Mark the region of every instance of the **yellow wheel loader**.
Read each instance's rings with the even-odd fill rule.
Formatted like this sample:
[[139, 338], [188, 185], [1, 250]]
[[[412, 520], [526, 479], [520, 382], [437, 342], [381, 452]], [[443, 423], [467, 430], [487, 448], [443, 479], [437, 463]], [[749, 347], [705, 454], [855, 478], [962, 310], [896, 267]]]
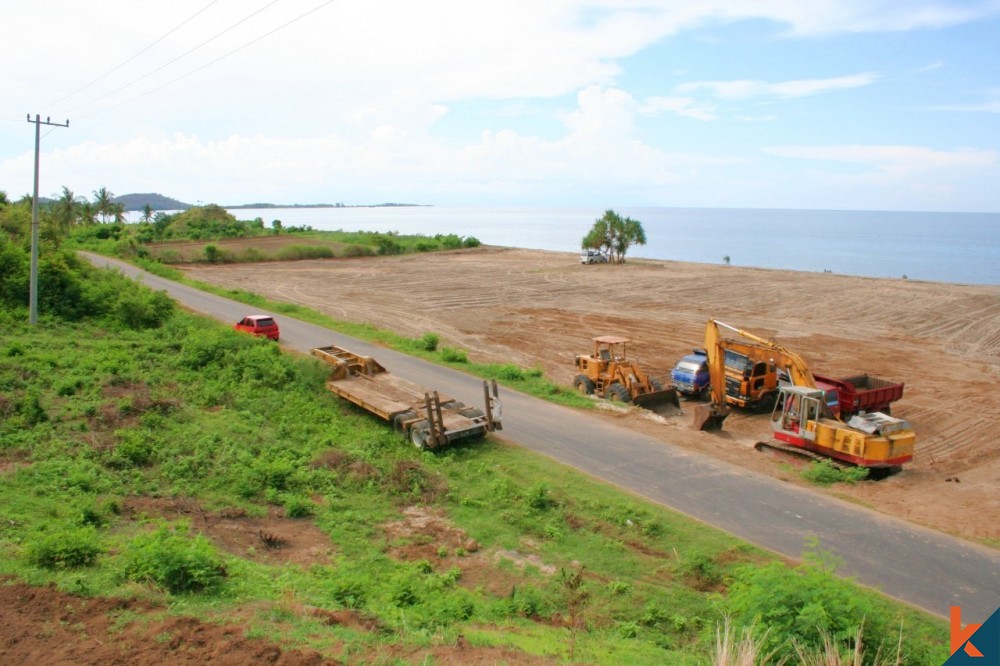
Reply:
[[593, 338], [594, 348], [592, 355], [576, 355], [575, 363], [580, 372], [574, 379], [574, 387], [580, 392], [587, 395], [593, 394], [613, 402], [631, 403], [664, 416], [676, 415], [681, 413], [678, 395], [673, 387], [665, 389], [659, 381], [648, 376], [636, 361], [630, 360], [626, 354], [626, 346], [632, 340], [616, 336], [601, 336]]

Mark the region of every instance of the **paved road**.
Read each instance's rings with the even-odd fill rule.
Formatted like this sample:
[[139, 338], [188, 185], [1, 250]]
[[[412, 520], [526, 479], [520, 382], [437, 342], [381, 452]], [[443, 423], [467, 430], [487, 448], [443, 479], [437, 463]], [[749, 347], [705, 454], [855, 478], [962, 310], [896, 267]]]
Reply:
[[[963, 607], [963, 622], [983, 622], [1000, 604], [1000, 552], [939, 533], [666, 444], [662, 441], [611, 425], [597, 417], [551, 404], [508, 389], [501, 389], [504, 428], [499, 438], [543, 454], [768, 549], [794, 559], [801, 557], [806, 537], [816, 535], [822, 547], [844, 561], [840, 572], [933, 614], [946, 617], [951, 604]], [[447, 393], [472, 405], [482, 401], [481, 380], [278, 314], [283, 345], [302, 352], [333, 343], [376, 358], [394, 374]], [[247, 314], [247, 306], [154, 276], [127, 264], [95, 255], [87, 255], [94, 263], [119, 267], [128, 276], [139, 276], [151, 289], [164, 290], [190, 309], [231, 323]], [[969, 507], [970, 516], [956, 518], [975, 520], [975, 507]]]

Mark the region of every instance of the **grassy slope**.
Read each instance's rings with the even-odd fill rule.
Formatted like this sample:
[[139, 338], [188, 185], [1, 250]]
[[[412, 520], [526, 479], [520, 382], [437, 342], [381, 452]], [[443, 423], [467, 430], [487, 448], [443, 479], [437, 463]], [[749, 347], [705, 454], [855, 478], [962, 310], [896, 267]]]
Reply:
[[[283, 356], [273, 344], [237, 335], [216, 323], [177, 313], [165, 328], [147, 332], [109, 331], [95, 324], [67, 324], [46, 320], [33, 329], [4, 313], [5, 342], [0, 345], [0, 457], [4, 481], [0, 486], [0, 570], [37, 584], [55, 580], [63, 589], [87, 594], [152, 596], [167, 600], [172, 610], [216, 619], [248, 607], [256, 608], [249, 633], [365, 658], [376, 644], [423, 645], [464, 637], [474, 645], [511, 645], [531, 653], [590, 663], [707, 663], [728, 584], [744, 564], [762, 565], [773, 558], [727, 535], [616, 490], [531, 453], [485, 440], [434, 454], [416, 452], [381, 423], [323, 391], [324, 370], [316, 361]], [[327, 533], [335, 553], [332, 561], [307, 567], [259, 563], [194, 538], [198, 526], [160, 520], [135, 521], [120, 509], [133, 496], [191, 498], [207, 511], [237, 509], [259, 515], [274, 505]], [[413, 505], [437, 510], [475, 541], [483, 562], [473, 578], [462, 565], [474, 556], [463, 548], [440, 548], [428, 557], [407, 561], [391, 553], [421, 544], [422, 535], [390, 537], [384, 526]], [[944, 624], [858, 592], [885, 616], [904, 618], [911, 663], [938, 663], [947, 638]], [[333, 630], [297, 608], [353, 608], [374, 619], [383, 630], [373, 633], [340, 627]], [[197, 592], [167, 592], [180, 553], [204, 588]], [[169, 571], [157, 586], [148, 581], [165, 570]], [[148, 534], [165, 535], [151, 544]]]

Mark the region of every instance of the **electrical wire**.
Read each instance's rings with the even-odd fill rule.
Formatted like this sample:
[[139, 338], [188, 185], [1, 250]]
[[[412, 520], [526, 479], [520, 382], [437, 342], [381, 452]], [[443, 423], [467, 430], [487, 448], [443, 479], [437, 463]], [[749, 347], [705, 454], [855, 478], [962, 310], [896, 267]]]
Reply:
[[[174, 79], [131, 98], [114, 105], [77, 118], [83, 119], [92, 117], [130, 103], [135, 101], [160, 90], [203, 70], [236, 53], [268, 37], [298, 21], [333, 3], [336, 0], [326, 0], [325, 2], [268, 32], [263, 34], [209, 62]], [[200, 48], [200, 45], [194, 48]]]
[[166, 33], [141, 50], [100, 76], [78, 89], [47, 106], [53, 107], [85, 90], [102, 80], [147, 51], [160, 42], [175, 32], [218, 2], [218, 0], [213, 0]]
[[[210, 43], [225, 34], [281, 1], [282, 0], [272, 0], [272, 1], [209, 38], [162, 65], [138, 78], [118, 88], [90, 101], [67, 110], [64, 114], [93, 104], [126, 89], [139, 82], [146, 79]], [[100, 112], [95, 112], [81, 117], [90, 117]], [[116, 108], [120, 104], [107, 108]]]

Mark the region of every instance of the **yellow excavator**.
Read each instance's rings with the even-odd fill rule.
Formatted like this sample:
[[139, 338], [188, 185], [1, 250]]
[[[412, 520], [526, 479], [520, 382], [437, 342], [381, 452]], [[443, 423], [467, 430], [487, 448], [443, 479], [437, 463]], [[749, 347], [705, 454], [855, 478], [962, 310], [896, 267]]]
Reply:
[[897, 469], [913, 458], [916, 436], [908, 422], [878, 412], [854, 415], [847, 424], [838, 418], [831, 409], [825, 392], [817, 386], [815, 378], [801, 357], [775, 342], [710, 319], [706, 327], [705, 342], [711, 379], [711, 403], [696, 407], [693, 426], [699, 430], [720, 429], [731, 409], [727, 401], [726, 342], [720, 335], [720, 327], [730, 330], [770, 351], [773, 356], [770, 360], [787, 372], [790, 384], [779, 386], [771, 417], [774, 438], [785, 445], [760, 442], [758, 448], [766, 447], [808, 452], [869, 468]]

